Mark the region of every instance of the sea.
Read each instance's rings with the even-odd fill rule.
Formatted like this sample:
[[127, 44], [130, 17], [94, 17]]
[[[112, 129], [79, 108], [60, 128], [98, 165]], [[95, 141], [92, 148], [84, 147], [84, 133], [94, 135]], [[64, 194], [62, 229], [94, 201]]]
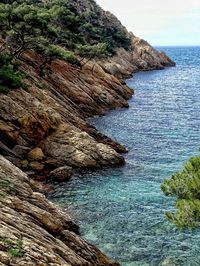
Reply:
[[98, 130], [126, 146], [129, 151], [125, 156], [126, 164], [120, 167], [110, 167], [77, 175], [67, 183], [55, 184], [54, 189], [49, 198], [67, 210], [80, 225], [82, 237], [98, 247], [111, 258], [120, 262], [122, 266], [200, 266], [200, 228], [192, 229], [178, 229], [164, 217], [165, 211], [174, 211], [176, 199], [164, 196], [160, 188], [162, 181], [181, 169], [188, 159], [199, 154], [200, 140], [200, 47], [157, 47], [158, 50], [166, 52], [176, 63], [176, 67], [170, 67], [163, 70], [136, 73], [126, 81], [127, 85], [135, 90], [135, 95], [129, 102], [130, 108], [113, 110], [104, 116], [94, 117], [89, 120]]

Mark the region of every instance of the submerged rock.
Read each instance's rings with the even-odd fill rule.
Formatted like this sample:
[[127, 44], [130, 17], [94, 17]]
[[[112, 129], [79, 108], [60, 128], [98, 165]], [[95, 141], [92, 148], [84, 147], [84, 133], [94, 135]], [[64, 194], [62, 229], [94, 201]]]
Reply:
[[44, 164], [41, 163], [37, 161], [31, 161], [33, 162], [29, 163], [28, 167], [29, 165], [30, 169], [38, 171], [42, 171], [44, 168]]
[[72, 167], [68, 166], [62, 166], [64, 167], [60, 167], [50, 172], [50, 173], [49, 177], [52, 179], [60, 181], [66, 181], [70, 179], [73, 173]]
[[161, 266], [181, 266], [182, 264], [178, 259], [171, 257], [169, 257], [165, 259], [160, 265]]

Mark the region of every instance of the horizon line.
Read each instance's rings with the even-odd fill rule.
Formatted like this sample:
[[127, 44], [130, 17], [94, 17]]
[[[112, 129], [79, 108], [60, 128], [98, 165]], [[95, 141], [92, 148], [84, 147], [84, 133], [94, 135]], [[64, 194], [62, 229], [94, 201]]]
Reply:
[[189, 45], [183, 45], [179, 44], [175, 45], [171, 44], [173, 45], [169, 44], [165, 44], [167, 45], [161, 44], [157, 44], [155, 45], [151, 44], [152, 46], [157, 47], [200, 47], [200, 43], [199, 45], [191, 45], [193, 44]]

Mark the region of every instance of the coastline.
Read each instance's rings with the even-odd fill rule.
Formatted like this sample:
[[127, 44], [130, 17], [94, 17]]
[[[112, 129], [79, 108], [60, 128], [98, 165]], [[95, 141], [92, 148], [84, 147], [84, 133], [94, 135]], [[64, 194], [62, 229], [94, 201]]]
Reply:
[[[125, 83], [123, 79], [129, 77], [135, 72], [156, 69], [161, 69], [168, 65], [171, 66], [174, 64], [167, 56], [154, 50], [149, 44], [135, 37], [133, 41], [139, 43], [136, 51], [127, 51], [121, 48], [115, 57], [111, 58], [106, 61], [90, 62], [85, 65], [84, 69], [75, 68], [64, 62], [57, 60], [52, 66], [52, 74], [42, 78], [38, 76], [35, 67], [37, 64], [37, 59], [34, 54], [30, 54], [27, 60], [33, 62], [28, 64], [23, 63], [22, 67], [30, 75], [31, 79], [26, 81], [28, 87], [26, 91], [22, 90], [15, 90], [6, 95], [0, 94], [1, 119], [0, 130], [2, 136], [2, 140], [1, 144], [2, 154], [13, 163], [24, 171], [29, 172], [34, 176], [48, 176], [52, 170], [65, 166], [69, 166], [71, 171], [81, 168], [96, 168], [103, 167], [107, 165], [118, 165], [124, 163], [124, 157], [120, 154], [126, 152], [126, 148], [100, 133], [93, 127], [87, 123], [85, 119], [94, 115], [101, 115], [106, 114], [109, 110], [117, 108], [128, 107], [128, 101], [132, 96], [134, 92]], [[67, 180], [70, 174], [66, 174]]]
[[[2, 230], [0, 232], [1, 242], [4, 248], [0, 255], [0, 261], [6, 265], [33, 265], [33, 258], [40, 263], [40, 257], [44, 262], [42, 266], [50, 265], [49, 261], [55, 265], [85, 265], [85, 263], [90, 263], [87, 265], [100, 265], [117, 266], [119, 264], [110, 260], [97, 249], [81, 239], [78, 235], [78, 227], [67, 214], [62, 211], [50, 202], [41, 194], [36, 191], [44, 189], [33, 181], [28, 178], [27, 175], [13, 165], [4, 158], [0, 156], [0, 180], [3, 185], [6, 181], [6, 186], [0, 186], [2, 196], [0, 197]], [[89, 131], [91, 135], [95, 136], [95, 139], [105, 143], [104, 146], [113, 146], [118, 152], [125, 152], [125, 149], [120, 145], [99, 133], [94, 127], [89, 126]], [[114, 108], [123, 107], [128, 107], [127, 101], [133, 95], [126, 85], [122, 85], [124, 89], [119, 92], [121, 93], [125, 92], [125, 96], [122, 99], [121, 104], [114, 106]], [[11, 244], [18, 252], [22, 252], [23, 256], [13, 258], [7, 251], [8, 249], [6, 245], [5, 239], [9, 239]], [[106, 148], [113, 154], [114, 150], [114, 161], [113, 166], [124, 162], [123, 156], [118, 154], [114, 149]], [[21, 96], [27, 95], [27, 92], [17, 91], [18, 97], [15, 91], [15, 99], [21, 103]], [[59, 120], [58, 116], [54, 115], [52, 120], [55, 128]], [[112, 160], [107, 160], [107, 163], [103, 163], [101, 167], [107, 165], [112, 166]], [[10, 95], [1, 97], [1, 104], [6, 97], [6, 103], [9, 103], [8, 98]], [[57, 127], [62, 133], [66, 132], [66, 128], [62, 126]], [[82, 124], [88, 131], [88, 124], [81, 119]], [[37, 245], [37, 252], [32, 253], [32, 247]], [[15, 247], [19, 241], [22, 241], [22, 247]], [[12, 160], [12, 153], [4, 157]], [[105, 108], [101, 114], [105, 114], [110, 108]], [[115, 84], [121, 84], [112, 76], [110, 77], [115, 80]], [[29, 93], [35, 94], [33, 89], [29, 89]], [[29, 108], [33, 108], [29, 101], [24, 101], [29, 104]], [[30, 120], [28, 120], [28, 128], [30, 131]], [[9, 123], [9, 131], [4, 131], [10, 134], [11, 132]], [[6, 152], [12, 152], [9, 146]], [[53, 242], [46, 242], [50, 237]], [[8, 130], [8, 125], [6, 128], [4, 123], [4, 129]], [[37, 162], [42, 162], [40, 157]], [[38, 247], [38, 239], [40, 239], [40, 243]], [[25, 120], [27, 126], [27, 115]], [[82, 142], [82, 134], [79, 129], [81, 137]], [[39, 171], [35, 172], [40, 176]], [[42, 234], [42, 239], [38, 234]], [[16, 108], [15, 115], [18, 113]], [[32, 230], [35, 232], [33, 237]], [[12, 112], [12, 121], [14, 115]], [[59, 218], [55, 220], [54, 216]], [[10, 222], [7, 221], [10, 216]], [[53, 243], [56, 243], [56, 249]], [[95, 145], [95, 153], [96, 151], [96, 143]], [[31, 217], [34, 217], [33, 222]], [[12, 223], [12, 228], [9, 227]], [[13, 95], [11, 94], [11, 100]]]
[[128, 32], [114, 16], [108, 12], [106, 14], [100, 9], [102, 13], [102, 19], [106, 20], [110, 26], [124, 32], [130, 42], [129, 49], [117, 48], [115, 56], [99, 61], [91, 60], [81, 68], [57, 59], [49, 67], [48, 73], [43, 76], [38, 75], [38, 68], [40, 61], [39, 55], [31, 51], [25, 54], [19, 68], [28, 75], [25, 79], [26, 89], [13, 89], [6, 94], [0, 93], [0, 153], [0, 215], [1, 219], [0, 238], [0, 261], [2, 265], [35, 266], [91, 266], [119, 266], [95, 247], [80, 238], [78, 234], [78, 227], [66, 213], [46, 199], [44, 195], [39, 192], [44, 189], [40, 183], [33, 181], [32, 177], [41, 182], [47, 178], [58, 181], [66, 181], [70, 179], [74, 172], [84, 169], [94, 169], [120, 165], [125, 163], [123, 153], [127, 151], [125, 147], [99, 132], [85, 120], [90, 116], [106, 114], [109, 110], [119, 108], [128, 108], [128, 101], [134, 93], [126, 84], [124, 79], [131, 77], [133, 72], [161, 69], [167, 66], [174, 66], [174, 62], [162, 52], [158, 52], [145, 41]]

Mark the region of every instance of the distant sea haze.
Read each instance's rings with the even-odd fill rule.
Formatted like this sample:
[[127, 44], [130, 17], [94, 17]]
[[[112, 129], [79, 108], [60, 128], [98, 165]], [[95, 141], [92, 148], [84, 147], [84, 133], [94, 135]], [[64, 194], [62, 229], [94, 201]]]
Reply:
[[163, 50], [176, 62], [177, 66], [160, 71], [153, 71], [135, 74], [127, 83], [130, 87], [135, 88], [135, 96], [130, 101], [130, 109], [119, 109], [111, 112], [105, 116], [91, 119], [89, 121], [102, 132], [112, 137], [128, 147], [129, 152], [126, 156], [126, 166], [117, 168], [110, 168], [78, 176], [66, 184], [58, 185], [55, 192], [51, 195], [51, 199], [70, 209], [83, 229], [82, 234], [85, 238], [99, 247], [111, 257], [121, 262], [122, 266], [156, 266], [161, 265], [200, 266], [200, 229], [192, 230], [177, 230], [174, 225], [165, 220], [164, 215], [165, 210], [173, 210], [174, 200], [163, 195], [160, 189], [160, 185], [163, 179], [168, 177], [181, 168], [183, 164], [189, 157], [197, 154], [200, 143], [200, 47], [158, 47], [159, 50]]

